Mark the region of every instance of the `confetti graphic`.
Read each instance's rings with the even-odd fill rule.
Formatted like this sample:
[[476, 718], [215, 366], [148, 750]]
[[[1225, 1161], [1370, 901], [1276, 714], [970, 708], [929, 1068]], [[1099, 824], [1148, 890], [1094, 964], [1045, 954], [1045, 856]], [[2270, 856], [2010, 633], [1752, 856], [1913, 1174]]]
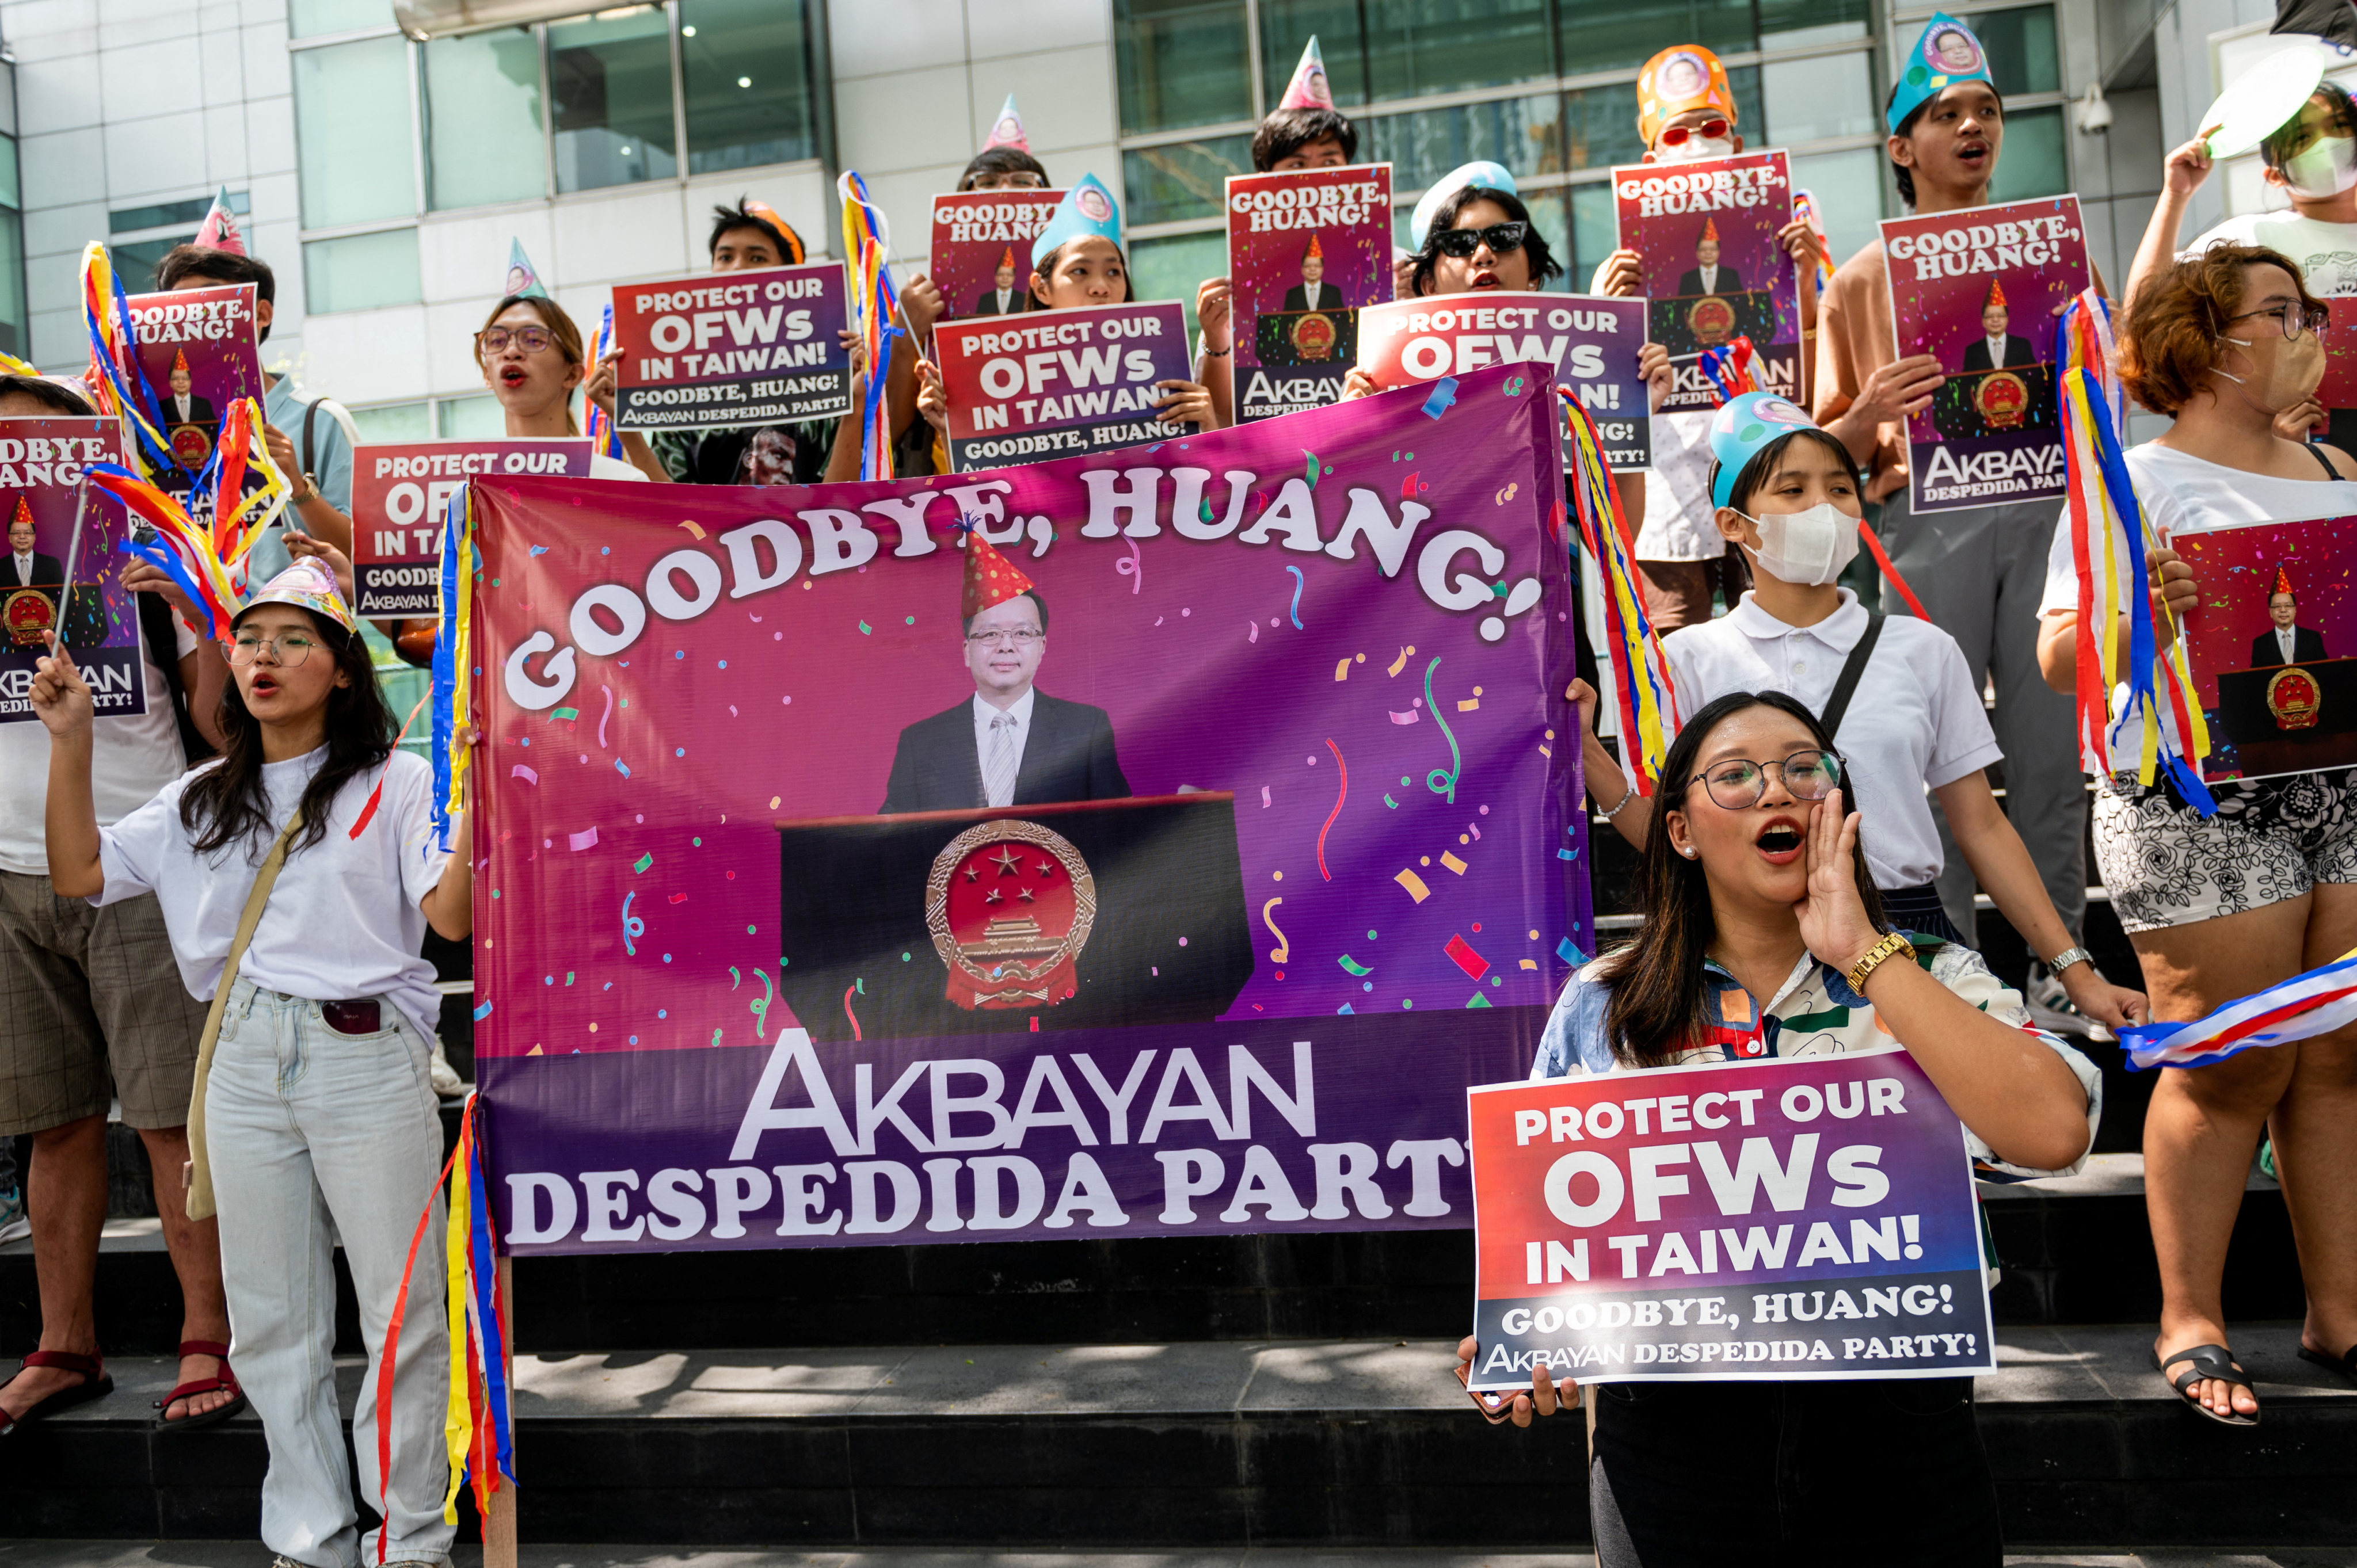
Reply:
[[1326, 861], [1326, 843], [1328, 835], [1340, 813], [1347, 796], [1347, 768], [1340, 749], [1329, 737], [1325, 743], [1333, 753], [1338, 771], [1338, 789], [1334, 805], [1319, 830], [1317, 843], [1317, 857], [1322, 878], [1331, 882], [1332, 876]]

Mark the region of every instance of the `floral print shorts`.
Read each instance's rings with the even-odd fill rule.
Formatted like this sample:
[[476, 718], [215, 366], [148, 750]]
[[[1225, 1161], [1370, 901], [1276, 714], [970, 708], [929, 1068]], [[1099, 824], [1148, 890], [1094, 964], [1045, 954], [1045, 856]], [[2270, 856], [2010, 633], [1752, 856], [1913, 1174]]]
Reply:
[[2318, 883], [2357, 883], [2357, 769], [2333, 769], [2255, 781], [2227, 781], [2212, 788], [2218, 812], [2205, 820], [2166, 783], [2141, 789], [2132, 774], [2115, 775], [2098, 790], [2093, 814], [2093, 843], [2100, 875], [2126, 931], [2152, 930], [2235, 914], [2305, 895]]

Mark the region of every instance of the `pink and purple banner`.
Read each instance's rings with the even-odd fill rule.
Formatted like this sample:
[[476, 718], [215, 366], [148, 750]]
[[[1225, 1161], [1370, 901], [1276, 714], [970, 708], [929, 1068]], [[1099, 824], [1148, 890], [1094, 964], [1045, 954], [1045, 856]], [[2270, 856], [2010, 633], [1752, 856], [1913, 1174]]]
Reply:
[[[866, 1244], [970, 1239], [1469, 1225], [1463, 1089], [1527, 1069], [1548, 1004], [1591, 939], [1570, 682], [1575, 632], [1550, 389], [1501, 368], [1464, 378], [1443, 408], [1415, 388], [1289, 419], [988, 474], [766, 490], [501, 478], [474, 483], [479, 790], [476, 1042], [503, 1240], [517, 1251]], [[993, 543], [989, 623], [967, 639], [967, 530]]]
[[1008, 188], [939, 195], [933, 198], [928, 274], [942, 296], [945, 320], [1015, 315], [1036, 309], [1029, 294], [1033, 238], [1044, 230], [1063, 198], [1064, 191]]
[[147, 703], [137, 604], [119, 580], [131, 557], [121, 551], [127, 520], [124, 506], [104, 489], [84, 486], [83, 472], [89, 463], [123, 461], [118, 421], [100, 418], [20, 417], [0, 419], [0, 519], [8, 542], [0, 554], [0, 723], [35, 722], [29, 694], [35, 670], [53, 632], [60, 635], [92, 691], [94, 712], [102, 717], [142, 714]]
[[1051, 456], [1178, 438], [1190, 427], [1162, 421], [1155, 411], [1169, 394], [1158, 383], [1190, 378], [1182, 306], [1163, 301], [1027, 313], [1015, 319], [987, 317], [938, 325], [934, 337], [948, 404], [946, 435], [952, 468], [960, 473], [1039, 461]]
[[1476, 1391], [1528, 1388], [1534, 1365], [1581, 1381], [1937, 1377], [1995, 1369], [1975, 1202], [1962, 1126], [1912, 1058], [1897, 1047], [1884, 1051], [1488, 1085], [1468, 1091], [1477, 1230]]

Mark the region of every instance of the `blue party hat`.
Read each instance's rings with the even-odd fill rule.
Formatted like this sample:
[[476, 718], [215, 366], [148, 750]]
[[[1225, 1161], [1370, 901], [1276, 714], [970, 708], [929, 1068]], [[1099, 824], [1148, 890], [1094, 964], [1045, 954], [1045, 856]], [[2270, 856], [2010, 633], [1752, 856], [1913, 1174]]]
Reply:
[[1993, 82], [1984, 46], [1965, 24], [1943, 13], [1935, 13], [1902, 61], [1902, 70], [1887, 112], [1887, 128], [1892, 135], [1921, 105], [1949, 86], [1966, 81]]
[[1065, 194], [1045, 229], [1033, 241], [1033, 255], [1043, 256], [1059, 246], [1087, 237], [1102, 237], [1119, 246], [1123, 243], [1119, 209], [1110, 190], [1092, 174], [1084, 174]]

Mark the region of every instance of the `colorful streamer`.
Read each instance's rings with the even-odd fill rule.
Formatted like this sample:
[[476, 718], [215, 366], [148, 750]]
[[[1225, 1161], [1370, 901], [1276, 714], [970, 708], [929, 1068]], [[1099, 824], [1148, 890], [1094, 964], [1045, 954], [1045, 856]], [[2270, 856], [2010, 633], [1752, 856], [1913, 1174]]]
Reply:
[[1733, 398], [1761, 390], [1755, 380], [1756, 349], [1748, 336], [1739, 336], [1727, 343], [1704, 349], [1697, 367], [1715, 390], [1715, 406], [1720, 406]]
[[883, 211], [869, 200], [866, 182], [856, 171], [845, 171], [838, 179], [849, 280], [849, 299], [854, 327], [859, 335], [866, 370], [865, 397], [861, 414], [861, 479], [888, 480], [893, 478], [890, 435], [885, 393], [888, 378], [890, 344], [904, 329], [894, 322], [899, 312], [897, 290], [888, 267], [888, 230]]
[[124, 424], [130, 454], [143, 478], [155, 482], [166, 475], [184, 472], [162, 431], [161, 405], [137, 362], [126, 294], [103, 245], [93, 241], [86, 247], [82, 265], [82, 308], [92, 355], [88, 382], [102, 413], [119, 417]]
[[2320, 1036], [2357, 1022], [2357, 950], [2337, 960], [2221, 1006], [2203, 1018], [2192, 1022], [2156, 1023], [2119, 1031], [2131, 1068], [2142, 1070], [2163, 1067], [2191, 1068], [2215, 1063], [2248, 1048], [2285, 1045]]
[[[623, 456], [620, 433], [613, 418], [596, 401], [588, 401], [586, 412], [586, 433], [592, 443], [592, 452], [619, 460]], [[605, 359], [614, 353], [617, 348], [613, 307], [610, 299], [602, 308], [599, 324], [588, 345], [588, 360], [593, 369], [603, 364]]]
[[1621, 510], [1593, 419], [1568, 388], [1560, 388], [1577, 454], [1570, 487], [1582, 542], [1602, 572], [1608, 646], [1613, 650], [1611, 692], [1623, 748], [1623, 762], [1640, 795], [1652, 795], [1670, 741], [1681, 724], [1672, 673], [1645, 612], [1633, 557], [1633, 540]]
[[461, 806], [463, 780], [472, 749], [459, 742], [469, 719], [471, 650], [471, 593], [477, 556], [472, 539], [471, 485], [452, 497], [446, 512], [441, 553], [441, 617], [435, 642], [431, 693], [434, 701], [433, 736], [436, 789], [432, 818], [437, 846], [447, 851], [450, 846], [450, 817]]
[[231, 620], [243, 603], [244, 556], [231, 564], [221, 560], [213, 534], [195, 522], [177, 498], [132, 471], [112, 463], [93, 463], [84, 468], [89, 480], [120, 499], [149, 528], [132, 531], [120, 548], [163, 570], [209, 616], [211, 639], [223, 641], [232, 635]]
[[1793, 214], [1805, 221], [1817, 244], [1817, 256], [1814, 270], [1815, 287], [1821, 299], [1832, 284], [1835, 269], [1830, 258], [1830, 242], [1813, 196], [1808, 190], [1795, 188], [1792, 197]]

